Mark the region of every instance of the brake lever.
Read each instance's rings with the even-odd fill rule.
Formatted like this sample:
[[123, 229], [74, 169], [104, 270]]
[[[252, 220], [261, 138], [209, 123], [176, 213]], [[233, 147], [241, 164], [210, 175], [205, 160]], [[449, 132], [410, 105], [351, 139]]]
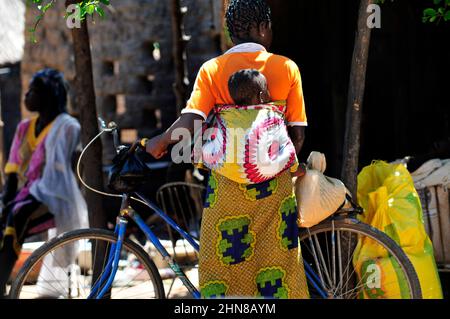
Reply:
[[107, 129], [105, 128], [107, 127], [105, 121], [100, 117], [98, 117], [99, 127], [100, 125], [101, 130]]

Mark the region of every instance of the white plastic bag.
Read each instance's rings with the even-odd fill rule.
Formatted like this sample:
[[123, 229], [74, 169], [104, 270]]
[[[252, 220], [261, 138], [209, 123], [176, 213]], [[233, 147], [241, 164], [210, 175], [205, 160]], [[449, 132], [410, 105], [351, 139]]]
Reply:
[[328, 177], [323, 174], [326, 167], [326, 162], [325, 157], [322, 153], [316, 152], [312, 152], [308, 158], [307, 163], [308, 168], [304, 176], [296, 179], [294, 182], [297, 201], [297, 206], [299, 211], [298, 224], [301, 227], [311, 227], [319, 223], [330, 216], [345, 202], [346, 192], [345, 186], [340, 180]]

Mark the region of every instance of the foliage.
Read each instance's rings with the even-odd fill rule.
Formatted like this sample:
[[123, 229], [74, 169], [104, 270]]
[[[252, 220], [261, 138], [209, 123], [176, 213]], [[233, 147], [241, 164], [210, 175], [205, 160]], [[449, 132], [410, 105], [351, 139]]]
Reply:
[[[437, 25], [442, 19], [445, 21], [450, 21], [450, 0], [426, 0], [432, 2], [432, 7], [427, 7], [423, 12], [422, 21], [425, 23], [431, 23], [435, 22]], [[381, 4], [385, 3], [386, 0], [376, 0], [377, 3]], [[393, 1], [395, 0], [390, 0]]]
[[[102, 18], [106, 15], [102, 6], [106, 6], [110, 5], [110, 0], [80, 0], [76, 5], [78, 10], [74, 11], [79, 15], [74, 18], [81, 20], [80, 21], [84, 20], [88, 16], [92, 16], [92, 18], [96, 14]], [[32, 41], [36, 42], [35, 36], [35, 32], [39, 23], [44, 17], [47, 11], [52, 8], [57, 0], [27, 0], [27, 5], [36, 7], [40, 11], [39, 15], [35, 19], [35, 23], [32, 28], [28, 30], [31, 34]], [[67, 13], [66, 12], [65, 19], [71, 14]], [[66, 0], [59, 0], [62, 1]]]
[[433, 0], [434, 7], [432, 8], [428, 8], [424, 10], [422, 19], [424, 23], [427, 22], [434, 22], [439, 23], [442, 19], [445, 21], [450, 21], [450, 0]]

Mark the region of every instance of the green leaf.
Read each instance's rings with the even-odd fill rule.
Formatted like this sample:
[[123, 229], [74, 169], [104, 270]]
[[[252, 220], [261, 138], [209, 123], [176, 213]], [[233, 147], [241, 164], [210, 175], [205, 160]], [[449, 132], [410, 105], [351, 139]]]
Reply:
[[44, 13], [53, 6], [54, 2], [52, 1], [50, 2], [46, 5], [43, 7], [42, 12]]
[[30, 40], [33, 44], [37, 43], [37, 41], [36, 36], [34, 31], [30, 33]]
[[91, 4], [87, 6], [86, 9], [86, 13], [90, 15], [92, 15], [94, 13], [96, 6], [93, 4]]
[[424, 10], [424, 15], [427, 16], [435, 16], [436, 14], [436, 10], [432, 8], [428, 8]]
[[434, 22], [437, 18], [437, 16], [432, 16], [429, 21], [432, 22]]
[[85, 18], [86, 14], [86, 7], [83, 5], [82, 7], [79, 3], [77, 6], [79, 7], [80, 17], [81, 21], [82, 20]]
[[440, 0], [433, 0], [433, 2], [436, 6], [437, 5], [442, 1]]
[[444, 20], [446, 21], [450, 21], [450, 10], [446, 12], [444, 16]]
[[106, 5], [110, 5], [110, 1], [108, 0], [100, 0], [100, 2]]
[[99, 16], [103, 18], [105, 15], [104, 11], [101, 7], [97, 6], [95, 9], [95, 10]]

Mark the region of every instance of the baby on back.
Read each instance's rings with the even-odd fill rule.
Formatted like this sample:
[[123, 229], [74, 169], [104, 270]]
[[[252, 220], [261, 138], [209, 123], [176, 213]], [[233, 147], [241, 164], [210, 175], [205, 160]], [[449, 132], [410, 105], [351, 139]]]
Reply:
[[255, 105], [269, 103], [271, 100], [266, 78], [262, 73], [254, 69], [245, 69], [235, 72], [229, 79], [228, 84], [229, 92], [235, 104], [241, 106]]

